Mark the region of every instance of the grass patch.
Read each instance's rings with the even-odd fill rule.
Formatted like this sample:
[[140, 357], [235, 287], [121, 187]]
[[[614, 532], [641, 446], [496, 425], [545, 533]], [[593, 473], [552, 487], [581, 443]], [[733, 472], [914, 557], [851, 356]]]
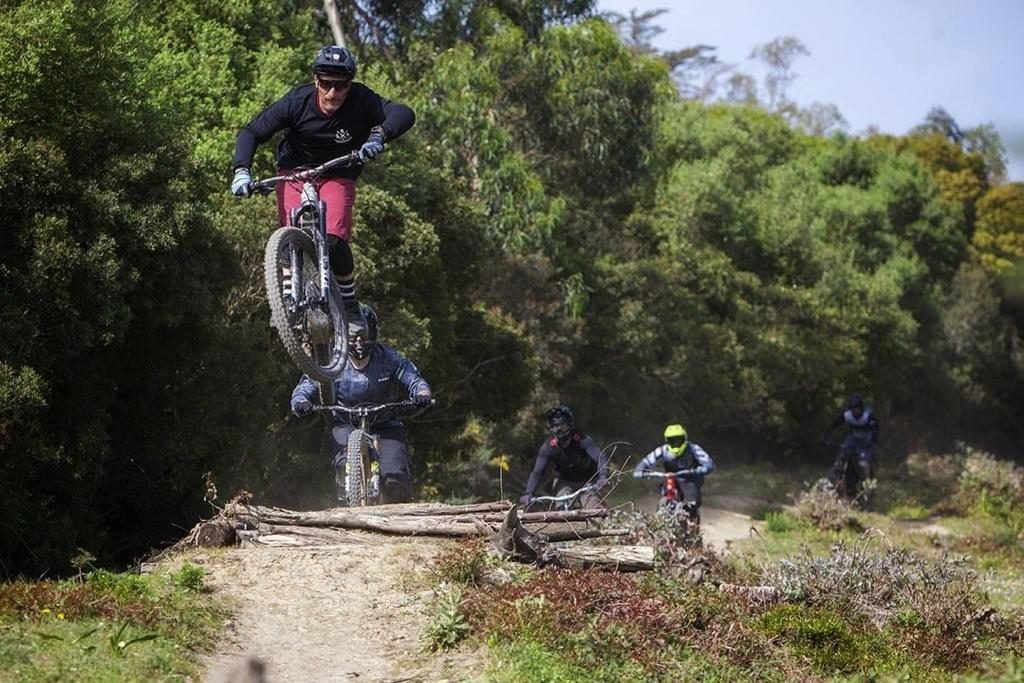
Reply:
[[767, 512], [764, 517], [766, 531], [775, 534], [786, 534], [796, 529], [798, 523], [794, 518], [784, 511], [778, 512]]
[[84, 575], [83, 580], [25, 582], [17, 581], [0, 585], [0, 680], [37, 681], [72, 680], [81, 681], [148, 680], [197, 676], [195, 654], [210, 643], [223, 617], [222, 610], [204, 593], [201, 568], [186, 562], [180, 569], [150, 575], [120, 574], [99, 570]]

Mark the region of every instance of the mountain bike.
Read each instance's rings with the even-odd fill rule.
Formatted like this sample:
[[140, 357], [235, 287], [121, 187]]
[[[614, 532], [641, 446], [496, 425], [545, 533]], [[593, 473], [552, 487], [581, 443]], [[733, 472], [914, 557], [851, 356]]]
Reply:
[[685, 511], [695, 522], [699, 523], [699, 510], [695, 507], [687, 506], [684, 501], [683, 494], [679, 485], [679, 476], [700, 474], [697, 469], [684, 469], [673, 472], [651, 471], [644, 472], [641, 478], [662, 479], [661, 496], [659, 503], [659, 509], [671, 513]]
[[540, 496], [532, 498], [529, 503], [523, 506], [524, 511], [528, 511], [535, 504], [547, 503], [550, 505], [549, 510], [567, 511], [572, 509], [577, 506], [580, 498], [584, 493], [597, 489], [596, 484], [588, 484], [572, 492], [558, 496]]
[[346, 456], [344, 474], [336, 470], [335, 481], [339, 499], [344, 500], [349, 507], [358, 507], [378, 504], [380, 500], [381, 486], [377, 446], [379, 436], [373, 432], [373, 424], [390, 411], [392, 416], [413, 416], [425, 409], [409, 399], [396, 402], [347, 406], [341, 404], [314, 406], [315, 411], [345, 414], [356, 426], [348, 437], [345, 450]]
[[289, 225], [278, 228], [270, 237], [265, 247], [264, 270], [267, 297], [271, 312], [271, 325], [277, 330], [285, 350], [300, 370], [319, 383], [328, 382], [340, 374], [345, 365], [348, 345], [347, 324], [338, 286], [330, 267], [325, 219], [327, 207], [320, 197], [315, 181], [330, 169], [363, 164], [365, 159], [357, 152], [353, 152], [308, 169], [254, 181], [252, 187], [254, 194], [270, 194], [279, 182], [303, 182], [301, 205], [290, 212]]
[[826, 478], [834, 488], [837, 495], [862, 506], [866, 506], [871, 492], [875, 488], [874, 471], [874, 466], [867, 480], [862, 479], [858, 464], [858, 460], [872, 449], [866, 446], [851, 447], [841, 448], [840, 454], [836, 461], [830, 469]]

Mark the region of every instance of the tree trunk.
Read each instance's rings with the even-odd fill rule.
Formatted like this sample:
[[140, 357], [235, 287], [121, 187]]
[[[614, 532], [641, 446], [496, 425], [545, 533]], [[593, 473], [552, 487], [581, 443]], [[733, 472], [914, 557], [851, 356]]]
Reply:
[[341, 18], [336, 4], [336, 0], [324, 0], [324, 7], [335, 45], [344, 47], [346, 45], [341, 23]]

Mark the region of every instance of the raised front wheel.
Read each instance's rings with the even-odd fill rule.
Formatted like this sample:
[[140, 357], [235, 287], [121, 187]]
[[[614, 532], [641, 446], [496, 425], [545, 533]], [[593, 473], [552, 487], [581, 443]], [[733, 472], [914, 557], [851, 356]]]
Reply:
[[327, 382], [338, 376], [344, 368], [347, 351], [347, 337], [340, 307], [340, 299], [335, 282], [331, 281], [332, 292], [327, 301], [320, 301], [319, 271], [316, 252], [312, 239], [303, 231], [295, 227], [285, 226], [274, 232], [268, 241], [265, 253], [265, 283], [271, 314], [271, 324], [277, 331], [286, 351], [298, 368], [317, 382]]

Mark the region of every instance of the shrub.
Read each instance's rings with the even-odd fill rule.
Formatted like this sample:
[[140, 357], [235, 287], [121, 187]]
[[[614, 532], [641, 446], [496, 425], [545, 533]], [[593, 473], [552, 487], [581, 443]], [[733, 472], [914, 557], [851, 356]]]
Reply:
[[961, 510], [995, 519], [1010, 526], [1019, 532], [1024, 532], [1024, 468], [1010, 462], [997, 460], [990, 454], [968, 449], [966, 461], [960, 476], [957, 498]]
[[445, 549], [433, 562], [432, 571], [438, 581], [454, 583], [460, 585], [477, 585], [486, 571], [491, 565], [491, 560], [488, 554], [486, 541], [479, 538], [462, 539]]
[[862, 528], [855, 515], [852, 504], [837, 494], [836, 490], [825, 480], [820, 480], [802, 492], [795, 501], [795, 513], [798, 519], [805, 521], [817, 529], [827, 531], [840, 531], [847, 528], [858, 529]]
[[982, 655], [985, 641], [994, 638], [1005, 641], [1012, 636], [1012, 628], [989, 607], [977, 584], [977, 575], [965, 568], [963, 560], [945, 557], [933, 561], [925, 559], [903, 548], [887, 547], [882, 553], [872, 550], [870, 541], [882, 535], [876, 531], [870, 531], [850, 549], [842, 542], [836, 543], [828, 557], [816, 557], [806, 553], [764, 569], [762, 581], [779, 589], [789, 600], [847, 615], [851, 618], [869, 621], [878, 627], [890, 629], [893, 639], [924, 664], [958, 670], [974, 665]]
[[778, 512], [767, 512], [764, 517], [765, 521], [765, 527], [768, 532], [782, 534], [788, 533], [794, 529], [796, 525], [794, 520], [784, 511]]
[[203, 590], [205, 573], [203, 568], [190, 562], [185, 562], [179, 570], [171, 575], [171, 580], [175, 585], [184, 590], [194, 592], [199, 592]]
[[450, 649], [460, 642], [468, 635], [470, 628], [461, 611], [462, 591], [457, 587], [452, 587], [439, 595], [435, 601], [433, 608], [424, 636], [427, 642], [428, 648], [434, 651]]

